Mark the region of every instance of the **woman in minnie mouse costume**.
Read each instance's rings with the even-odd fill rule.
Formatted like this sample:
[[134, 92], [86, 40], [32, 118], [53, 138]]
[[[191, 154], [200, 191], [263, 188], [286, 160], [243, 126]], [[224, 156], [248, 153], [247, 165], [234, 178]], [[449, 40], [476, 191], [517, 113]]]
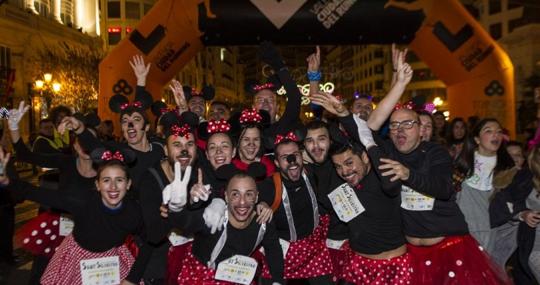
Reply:
[[243, 111], [233, 114], [230, 120], [232, 127], [231, 131], [237, 139], [238, 143], [237, 144], [238, 155], [231, 162], [239, 169], [245, 171], [252, 162], [259, 162], [266, 166], [266, 177], [270, 177], [275, 171], [275, 167], [271, 159], [264, 155], [264, 151], [263, 138], [262, 138], [264, 126], [270, 125], [270, 115], [264, 110], [257, 111], [254, 109], [244, 109]]
[[[92, 154], [93, 160], [99, 165], [95, 182], [96, 191], [84, 191], [84, 197], [80, 194], [74, 195], [37, 187], [28, 183], [0, 176], [0, 184], [4, 185], [13, 195], [34, 201], [70, 212], [73, 216], [75, 224], [72, 234], [67, 236], [57, 250], [41, 279], [41, 284], [81, 284], [93, 280], [110, 277], [113, 283], [132, 284], [139, 283], [152, 249], [147, 246], [142, 246], [136, 260], [133, 257], [124, 242], [127, 236], [131, 234], [141, 234], [144, 230], [144, 225], [139, 205], [133, 200], [124, 198], [131, 185], [131, 181], [125, 163], [134, 160], [134, 153], [129, 150], [114, 150], [96, 149]], [[108, 265], [106, 274], [93, 274], [90, 269], [95, 262], [99, 262], [103, 265]], [[3, 165], [7, 165], [10, 155], [0, 150], [0, 160]], [[42, 239], [35, 242], [42, 243]]]

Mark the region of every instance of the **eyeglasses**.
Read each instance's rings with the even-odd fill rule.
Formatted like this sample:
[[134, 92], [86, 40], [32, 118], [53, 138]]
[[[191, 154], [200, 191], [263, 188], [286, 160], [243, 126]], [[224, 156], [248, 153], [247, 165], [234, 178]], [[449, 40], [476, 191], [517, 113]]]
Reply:
[[274, 103], [274, 99], [272, 98], [258, 98], [254, 101], [258, 104], [263, 104], [265, 103], [272, 104]]
[[419, 123], [419, 121], [415, 120], [405, 120], [407, 121], [397, 122], [390, 122], [389, 127], [390, 130], [397, 130], [401, 128], [406, 129], [411, 129], [414, 125], [415, 123]]

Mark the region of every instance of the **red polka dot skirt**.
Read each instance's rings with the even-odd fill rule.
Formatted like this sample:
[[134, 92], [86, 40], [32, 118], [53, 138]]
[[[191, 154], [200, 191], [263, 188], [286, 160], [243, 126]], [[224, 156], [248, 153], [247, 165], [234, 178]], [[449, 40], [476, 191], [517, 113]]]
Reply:
[[496, 285], [512, 284], [507, 275], [499, 266], [494, 263], [478, 244], [472, 236], [468, 235], [447, 237], [442, 241], [435, 245], [427, 247], [407, 245], [408, 251], [413, 259], [413, 284], [424, 285], [438, 284], [447, 285]]
[[181, 271], [183, 263], [190, 251], [191, 247], [191, 241], [181, 245], [175, 246], [171, 246], [169, 249], [167, 259], [167, 269], [166, 276], [167, 284], [175, 284]]
[[128, 275], [134, 260], [129, 250], [125, 245], [108, 250], [104, 252], [91, 252], [80, 247], [74, 239], [72, 235], [68, 235], [58, 248], [47, 267], [41, 279], [41, 284], [46, 285], [65, 285], [82, 284], [80, 268], [80, 261], [86, 259], [90, 259], [115, 256], [119, 256], [120, 266], [120, 278], [121, 280], [125, 279]]
[[401, 256], [388, 259], [377, 260], [364, 257], [349, 249], [348, 252], [348, 260], [341, 273], [341, 279], [354, 284], [385, 285], [412, 285], [412, 265], [410, 256], [406, 253]]
[[333, 274], [333, 269], [329, 251], [326, 245], [327, 232], [328, 232], [329, 217], [326, 215], [321, 217], [319, 225], [310, 236], [300, 240], [291, 243], [285, 257], [284, 276], [285, 279], [301, 279]]
[[15, 236], [15, 240], [16, 244], [34, 255], [42, 255], [50, 257], [55, 253], [56, 249], [61, 243], [65, 237], [59, 235], [60, 214], [47, 211], [40, 214], [28, 222], [18, 230]]
[[332, 262], [333, 272], [333, 282], [337, 282], [340, 277], [344, 267], [347, 263], [348, 257], [348, 252], [349, 248], [347, 240], [346, 242], [344, 242], [340, 249], [328, 248], [330, 256]]

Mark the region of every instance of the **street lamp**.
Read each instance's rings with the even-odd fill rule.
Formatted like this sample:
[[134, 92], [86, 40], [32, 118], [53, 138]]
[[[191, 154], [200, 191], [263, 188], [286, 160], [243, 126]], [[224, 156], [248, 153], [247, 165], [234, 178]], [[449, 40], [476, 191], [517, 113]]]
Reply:
[[[34, 82], [35, 89], [39, 92], [39, 96], [32, 98], [33, 111], [37, 114], [39, 113], [39, 116], [42, 120], [48, 116], [48, 106], [51, 100], [51, 93], [57, 94], [61, 90], [62, 86], [59, 82], [52, 82], [53, 76], [51, 73], [44, 73], [42, 79], [39, 79]], [[32, 122], [33, 126], [36, 122]]]

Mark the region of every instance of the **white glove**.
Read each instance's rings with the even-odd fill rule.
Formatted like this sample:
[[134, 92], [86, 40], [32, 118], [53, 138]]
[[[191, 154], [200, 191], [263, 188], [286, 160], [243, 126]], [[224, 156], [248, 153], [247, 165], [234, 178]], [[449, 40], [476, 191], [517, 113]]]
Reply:
[[163, 204], [168, 204], [169, 210], [173, 212], [180, 212], [187, 202], [187, 187], [190, 179], [191, 171], [191, 166], [187, 166], [184, 175], [182, 179], [181, 174], [181, 166], [179, 162], [175, 162], [174, 167], [174, 180], [170, 184], [166, 186], [162, 193], [163, 200]]
[[359, 117], [358, 115], [353, 115], [353, 117], [357, 126], [358, 130], [359, 137], [361, 142], [364, 146], [366, 150], [373, 146], [377, 146], [374, 140], [372, 132], [367, 125], [367, 122]]
[[18, 130], [20, 122], [25, 113], [29, 110], [30, 106], [28, 104], [26, 107], [24, 101], [21, 101], [19, 105], [18, 109], [11, 109], [9, 113], [8, 126], [10, 130], [14, 131]]
[[211, 228], [211, 233], [214, 234], [218, 230], [220, 230], [223, 225], [225, 221], [226, 210], [227, 208], [224, 200], [219, 198], [214, 198], [210, 204], [205, 209], [203, 214], [203, 218], [207, 227]]

